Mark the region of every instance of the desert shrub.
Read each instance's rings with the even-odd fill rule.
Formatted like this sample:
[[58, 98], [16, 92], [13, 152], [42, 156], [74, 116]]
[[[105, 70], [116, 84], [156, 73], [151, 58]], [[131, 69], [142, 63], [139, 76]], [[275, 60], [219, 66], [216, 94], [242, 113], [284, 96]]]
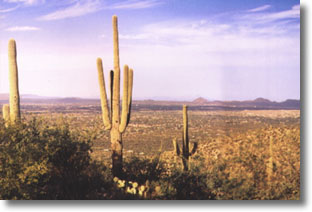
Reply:
[[161, 187], [163, 192], [163, 199], [173, 199], [184, 200], [182, 199], [191, 200], [210, 200], [215, 199], [215, 195], [210, 191], [212, 190], [208, 187], [207, 180], [207, 175], [203, 172], [201, 172], [197, 169], [192, 169], [188, 171], [182, 171], [179, 169], [174, 169], [171, 173], [166, 180], [167, 182], [162, 183]]
[[215, 195], [211, 191], [210, 187], [207, 183], [207, 172], [204, 171], [203, 166], [203, 158], [198, 155], [193, 158], [188, 171], [184, 171], [182, 166], [175, 165], [165, 172], [167, 173], [159, 179], [160, 180], [151, 185], [154, 191], [152, 199], [163, 199], [180, 200], [184, 199], [189, 200], [210, 200], [215, 199]]
[[137, 182], [139, 186], [143, 185], [147, 187], [146, 194], [142, 196], [138, 195], [131, 195], [124, 193], [120, 193], [114, 196], [115, 199], [164, 199], [168, 200], [183, 199], [214, 199], [215, 197], [211, 192], [207, 184], [207, 175], [200, 170], [200, 167], [196, 166], [191, 166], [192, 168], [187, 172], [182, 170], [181, 167], [173, 167], [169, 170], [165, 168], [164, 164], [159, 159], [157, 156], [151, 159], [135, 157], [130, 158], [123, 163], [123, 179], [125, 182], [125, 186], [122, 190], [126, 191], [129, 185], [131, 188], [130, 182]]
[[124, 161], [123, 166], [123, 178], [129, 181], [134, 181], [139, 183], [140, 184], [145, 184], [147, 180], [151, 182], [160, 180], [163, 175], [165, 174], [166, 170], [163, 163], [160, 161], [158, 156], [155, 157], [151, 159], [139, 158], [134, 156]]
[[[71, 199], [106, 198], [105, 193], [113, 186], [111, 182], [112, 177], [109, 170], [105, 167], [98, 163], [92, 162], [90, 156], [92, 136], [88, 138], [87, 134], [83, 134], [79, 135], [71, 132], [66, 124], [50, 126], [42, 121], [32, 120], [32, 121], [10, 126], [6, 128], [0, 122], [0, 199]], [[94, 196], [97, 194], [101, 196]]]
[[266, 160], [265, 155], [257, 155], [253, 152], [246, 149], [239, 154], [241, 155], [228, 158], [220, 158], [216, 160], [213, 167], [207, 172], [207, 183], [216, 197], [216, 199], [225, 200], [275, 200], [298, 199], [300, 192], [300, 172], [298, 172], [294, 169], [279, 170], [284, 173], [279, 174], [275, 167], [273, 172], [274, 176], [272, 181], [268, 181], [268, 176], [266, 172], [267, 167], [265, 162]]
[[178, 200], [187, 199], [198, 200], [203, 199], [208, 200], [215, 199], [215, 195], [211, 191], [207, 183], [207, 172], [205, 171], [204, 164], [205, 163], [203, 155], [199, 153], [190, 158], [189, 167], [189, 171], [184, 171], [182, 165], [181, 160], [178, 160], [177, 163], [173, 164], [163, 177], [161, 178], [159, 182], [156, 182], [154, 187], [158, 190], [155, 194], [155, 199], [167, 199]]
[[231, 163], [228, 161], [220, 159], [220, 160], [216, 162], [212, 169], [207, 173], [207, 182], [208, 186], [212, 191], [212, 192], [218, 200], [240, 200], [253, 199], [255, 195], [255, 188], [253, 179], [252, 179], [245, 175], [245, 173], [239, 174], [235, 176], [231, 176], [231, 172], [227, 171], [231, 168]]

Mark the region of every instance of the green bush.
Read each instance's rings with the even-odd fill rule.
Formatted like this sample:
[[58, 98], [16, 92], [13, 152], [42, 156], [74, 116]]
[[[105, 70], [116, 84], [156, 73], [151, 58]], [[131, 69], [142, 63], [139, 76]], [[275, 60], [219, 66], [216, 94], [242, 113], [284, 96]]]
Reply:
[[49, 126], [42, 121], [33, 120], [27, 123], [23, 123], [5, 128], [2, 122], [0, 125], [0, 199], [88, 199], [109, 198], [106, 191], [112, 188], [112, 177], [109, 170], [100, 164], [93, 162], [90, 157], [92, 136], [85, 136], [72, 133], [69, 129], [68, 125], [64, 124], [57, 126]]
[[193, 200], [211, 200], [215, 199], [215, 196], [212, 192], [207, 183], [207, 174], [201, 171], [198, 167], [194, 167], [188, 171], [184, 171], [180, 169], [174, 168], [169, 175], [165, 178], [163, 180], [160, 184], [162, 192], [161, 196], [158, 196], [162, 199]]
[[124, 179], [128, 181], [134, 181], [139, 183], [140, 184], [145, 184], [147, 180], [151, 182], [160, 180], [163, 175], [165, 174], [166, 170], [164, 167], [163, 163], [159, 161], [159, 157], [156, 157], [152, 159], [142, 159], [134, 156], [129, 159], [124, 161], [123, 166], [123, 179]]

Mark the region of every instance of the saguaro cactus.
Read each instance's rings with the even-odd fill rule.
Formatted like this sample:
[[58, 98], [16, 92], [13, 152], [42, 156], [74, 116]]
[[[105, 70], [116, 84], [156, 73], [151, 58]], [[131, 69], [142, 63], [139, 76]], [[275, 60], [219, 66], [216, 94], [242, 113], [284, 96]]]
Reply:
[[183, 105], [183, 123], [182, 142], [182, 147], [181, 151], [178, 144], [176, 138], [173, 139], [174, 150], [178, 156], [181, 156], [183, 164], [184, 170], [184, 171], [188, 171], [189, 165], [189, 157], [193, 155], [196, 151], [198, 146], [197, 142], [194, 142], [193, 145], [191, 152], [189, 150], [189, 145], [188, 126], [188, 119], [187, 106], [185, 105]]
[[111, 101], [110, 108], [110, 113], [109, 111], [103, 71], [102, 59], [98, 58], [97, 61], [98, 77], [100, 89], [101, 103], [103, 121], [105, 130], [110, 130], [110, 134], [112, 153], [112, 162], [113, 174], [116, 176], [120, 175], [122, 168], [122, 134], [125, 130], [130, 120], [130, 115], [132, 99], [133, 79], [133, 70], [126, 65], [124, 67], [123, 93], [122, 100], [122, 107], [121, 118], [120, 115], [120, 75], [119, 54], [118, 31], [117, 16], [113, 16], [112, 20], [113, 26], [114, 57], [114, 71], [110, 71], [110, 93], [111, 91], [110, 100]]
[[9, 74], [10, 94], [9, 100], [10, 108], [10, 119], [11, 123], [15, 123], [20, 121], [21, 116], [20, 115], [20, 99], [19, 92], [18, 79], [18, 75], [17, 58], [16, 43], [14, 39], [10, 39], [12, 40], [9, 40], [8, 48], [9, 68]]

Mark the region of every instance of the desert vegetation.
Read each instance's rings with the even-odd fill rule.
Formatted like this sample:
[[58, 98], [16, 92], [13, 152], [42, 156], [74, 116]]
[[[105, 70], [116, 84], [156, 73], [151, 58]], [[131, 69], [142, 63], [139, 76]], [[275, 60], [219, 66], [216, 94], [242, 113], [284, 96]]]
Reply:
[[[182, 124], [183, 119], [182, 110], [174, 111], [138, 111], [132, 113], [132, 119], [123, 137], [123, 171], [121, 176], [115, 179], [111, 170], [112, 166], [109, 131], [103, 130], [100, 107], [97, 111], [82, 113], [78, 110], [63, 114], [57, 110], [53, 112], [33, 113], [24, 111], [22, 106], [23, 124], [6, 128], [2, 120], [0, 135], [1, 135], [1, 199], [168, 199], [300, 199], [300, 111], [217, 111], [189, 111], [189, 138], [199, 143], [195, 154], [190, 158], [188, 171], [184, 171], [183, 162], [176, 154], [172, 141], [174, 137], [181, 138]], [[14, 196], [2, 192], [9, 192], [10, 185], [21, 186], [25, 191], [15, 187]], [[50, 194], [40, 196], [39, 190], [44, 188], [49, 189], [55, 188], [54, 193], [48, 190], [42, 191], [41, 194]], [[59, 172], [58, 180], [52, 182], [48, 180]], [[51, 105], [49, 110], [58, 109], [57, 105]], [[71, 180], [59, 179], [68, 176]], [[70, 173], [64, 174], [57, 168]], [[75, 185], [66, 183], [78, 183]], [[78, 181], [72, 182], [73, 178]], [[80, 170], [71, 170], [76, 168]], [[29, 194], [20, 194], [25, 192]]]

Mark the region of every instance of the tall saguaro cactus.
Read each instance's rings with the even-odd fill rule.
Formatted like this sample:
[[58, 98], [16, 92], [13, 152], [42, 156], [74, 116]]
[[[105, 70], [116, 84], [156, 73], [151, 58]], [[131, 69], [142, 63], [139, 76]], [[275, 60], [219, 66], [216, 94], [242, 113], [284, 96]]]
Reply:
[[117, 16], [113, 16], [112, 20], [113, 26], [114, 59], [114, 71], [110, 71], [110, 93], [111, 91], [110, 100], [111, 101], [110, 108], [110, 113], [109, 110], [104, 78], [102, 61], [99, 57], [97, 60], [98, 77], [99, 83], [101, 100], [102, 116], [105, 130], [110, 130], [110, 134], [112, 153], [112, 158], [113, 174], [116, 176], [120, 175], [122, 168], [122, 134], [125, 130], [130, 120], [130, 115], [132, 99], [133, 79], [133, 70], [126, 65], [124, 67], [123, 93], [122, 96], [122, 106], [121, 117], [120, 114], [120, 75], [119, 54], [118, 29]]
[[175, 137], [173, 140], [174, 150], [175, 150], [177, 155], [180, 156], [181, 156], [183, 164], [184, 170], [184, 171], [188, 171], [189, 167], [189, 157], [193, 155], [196, 152], [198, 145], [195, 141], [193, 144], [193, 147], [190, 153], [189, 145], [188, 126], [188, 119], [187, 106], [185, 105], [183, 105], [183, 125], [182, 144], [182, 149], [180, 150], [179, 146]]
[[9, 69], [9, 74], [10, 94], [9, 100], [10, 108], [10, 122], [13, 123], [19, 122], [21, 117], [20, 112], [20, 98], [19, 94], [18, 75], [17, 58], [16, 43], [14, 39], [10, 39], [12, 40], [9, 40], [8, 49]]

